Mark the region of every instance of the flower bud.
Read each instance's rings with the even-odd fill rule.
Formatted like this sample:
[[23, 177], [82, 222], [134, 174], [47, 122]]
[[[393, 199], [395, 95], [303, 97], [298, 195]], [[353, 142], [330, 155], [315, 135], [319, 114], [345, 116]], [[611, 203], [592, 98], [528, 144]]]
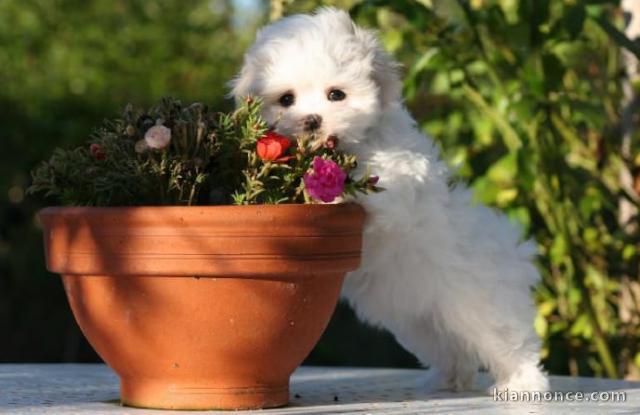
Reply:
[[331, 137], [330, 135], [324, 143], [324, 147], [330, 150], [332, 150], [336, 149], [339, 143], [339, 139], [335, 136], [332, 135]]
[[136, 153], [142, 154], [143, 153], [146, 151], [147, 151], [148, 147], [146, 142], [143, 138], [142, 140], [137, 141], [134, 148]]

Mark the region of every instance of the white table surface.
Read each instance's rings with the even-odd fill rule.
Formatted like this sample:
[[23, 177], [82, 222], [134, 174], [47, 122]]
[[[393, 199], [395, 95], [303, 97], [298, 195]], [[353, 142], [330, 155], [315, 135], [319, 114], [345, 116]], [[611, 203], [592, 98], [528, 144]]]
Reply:
[[[302, 367], [291, 377], [291, 406], [271, 410], [231, 412], [235, 414], [258, 413], [264, 415], [297, 414], [526, 414], [572, 414], [583, 413], [640, 415], [640, 382], [616, 381], [588, 378], [552, 377], [552, 390], [591, 392], [626, 392], [626, 402], [545, 402], [541, 403], [499, 402], [480, 388], [489, 387], [489, 379], [483, 375], [478, 379], [478, 392], [458, 394], [448, 392], [426, 393], [420, 385], [428, 372], [424, 370], [314, 367]], [[137, 409], [120, 406], [118, 400], [118, 378], [107, 366], [96, 364], [0, 364], [0, 414], [111, 414], [150, 415], [231, 413], [212, 411], [174, 411]]]

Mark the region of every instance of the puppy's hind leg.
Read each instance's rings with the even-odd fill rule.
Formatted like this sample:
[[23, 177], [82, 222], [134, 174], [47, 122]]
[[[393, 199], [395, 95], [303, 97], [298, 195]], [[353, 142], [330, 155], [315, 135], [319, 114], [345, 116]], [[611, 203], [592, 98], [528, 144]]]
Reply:
[[531, 289], [539, 280], [539, 273], [531, 261], [537, 250], [533, 243], [520, 241], [520, 231], [504, 217], [483, 206], [471, 206], [468, 192], [454, 190], [451, 194], [449, 209], [449, 230], [455, 241], [455, 249], [450, 251], [449, 259], [439, 263], [442, 273], [438, 307], [444, 322], [443, 326], [455, 333], [469, 349], [475, 352], [494, 377], [499, 387], [523, 391], [543, 391], [549, 389], [548, 380], [539, 367], [539, 341], [534, 330], [535, 307]]
[[[495, 387], [499, 390], [507, 389], [511, 391], [545, 391], [549, 389], [548, 379], [539, 367], [539, 341], [533, 329], [527, 313], [520, 313], [506, 302], [495, 299], [492, 304], [484, 303], [484, 307], [478, 305], [475, 309], [473, 315], [459, 313], [464, 304], [451, 304], [450, 312], [444, 314], [446, 327], [454, 331], [456, 336], [462, 339], [470, 350], [474, 350], [482, 364], [487, 367], [495, 379]], [[508, 295], [513, 293], [504, 292], [496, 294]], [[522, 302], [527, 302], [527, 298], [522, 298]]]
[[467, 391], [473, 389], [475, 377], [479, 368], [478, 359], [466, 351], [452, 333], [446, 333], [435, 329], [434, 325], [423, 321], [417, 321], [394, 332], [396, 339], [403, 347], [416, 356], [422, 365], [429, 367], [429, 374], [424, 378], [420, 380], [420, 387], [427, 391], [449, 390], [454, 391]]

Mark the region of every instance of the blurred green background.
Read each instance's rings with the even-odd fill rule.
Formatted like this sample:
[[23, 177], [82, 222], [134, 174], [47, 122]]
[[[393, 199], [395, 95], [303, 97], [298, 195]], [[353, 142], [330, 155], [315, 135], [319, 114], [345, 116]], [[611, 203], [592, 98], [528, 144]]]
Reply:
[[[473, 186], [477, 200], [503, 210], [538, 242], [543, 281], [534, 293], [539, 310], [534, 325], [544, 341], [544, 366], [554, 374], [640, 378], [640, 310], [638, 202], [640, 159], [638, 155], [636, 80], [633, 69], [640, 47], [623, 34], [629, 19], [616, 0], [370, 0], [366, 1], [216, 0], [92, 0], [3, 0], [0, 4], [0, 328], [0, 362], [82, 362], [98, 360], [73, 321], [59, 279], [44, 270], [41, 234], [33, 215], [46, 201], [24, 197], [30, 169], [56, 147], [82, 144], [104, 117], [113, 117], [128, 101], [145, 107], [164, 95], [205, 102], [222, 109], [231, 108], [224, 85], [240, 67], [242, 55], [260, 25], [286, 14], [309, 11], [323, 4], [346, 8], [360, 24], [378, 29], [385, 47], [403, 63], [407, 104], [422, 128], [436, 139], [449, 163], [458, 170], [461, 180]], [[388, 333], [359, 324], [347, 306], [341, 306], [307, 364], [417, 367], [415, 359], [401, 349]]]

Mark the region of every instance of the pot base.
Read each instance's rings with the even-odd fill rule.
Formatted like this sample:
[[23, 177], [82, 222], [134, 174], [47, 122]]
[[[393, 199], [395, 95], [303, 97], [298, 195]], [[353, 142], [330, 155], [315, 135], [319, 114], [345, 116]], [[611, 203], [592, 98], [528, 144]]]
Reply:
[[231, 388], [209, 387], [205, 384], [192, 384], [178, 385], [166, 382], [147, 380], [128, 380], [122, 379], [120, 391], [122, 405], [132, 407], [156, 409], [195, 410], [244, 410], [281, 407], [286, 405], [289, 400], [289, 390], [288, 383], [282, 386], [268, 387], [243, 387]]

